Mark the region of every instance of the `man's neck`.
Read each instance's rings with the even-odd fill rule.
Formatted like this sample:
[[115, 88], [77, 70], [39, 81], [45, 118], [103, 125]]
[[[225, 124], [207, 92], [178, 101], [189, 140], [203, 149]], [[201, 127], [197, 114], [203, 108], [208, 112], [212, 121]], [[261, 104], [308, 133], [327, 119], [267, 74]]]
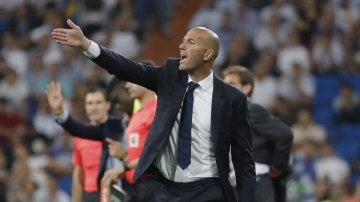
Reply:
[[105, 117], [99, 120], [90, 120], [90, 124], [92, 125], [96, 125], [106, 122], [108, 118], [108, 115], [105, 116]]
[[198, 71], [190, 72], [188, 72], [189, 76], [191, 79], [193, 81], [197, 83], [202, 80], [206, 78], [212, 73], [212, 69], [210, 68], [205, 68], [201, 69], [198, 69]]

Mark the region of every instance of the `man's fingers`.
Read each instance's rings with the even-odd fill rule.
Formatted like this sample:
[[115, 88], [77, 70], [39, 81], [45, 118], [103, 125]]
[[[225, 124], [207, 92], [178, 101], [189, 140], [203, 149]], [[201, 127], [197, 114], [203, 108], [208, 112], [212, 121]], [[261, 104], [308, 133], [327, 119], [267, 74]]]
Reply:
[[67, 39], [67, 35], [69, 30], [63, 29], [54, 29], [54, 31], [52, 31], [51, 35], [53, 39], [62, 41], [66, 41]]
[[105, 138], [105, 141], [110, 144], [116, 144], [116, 141], [110, 138]]
[[69, 29], [59, 28], [55, 28], [51, 33], [52, 36], [64, 36], [62, 37], [66, 36], [66, 35], [69, 31]]
[[52, 80], [47, 86], [45, 90], [45, 94], [48, 96], [50, 96], [50, 94], [52, 91]]
[[53, 39], [54, 39], [56, 43], [63, 45], [67, 45], [67, 41], [60, 38], [53, 37]]
[[69, 27], [74, 28], [75, 28], [76, 25], [71, 21], [73, 20], [67, 19], [67, 23]]
[[107, 181], [109, 177], [109, 173], [107, 172], [105, 172], [103, 178], [102, 176], [102, 181]]
[[59, 29], [54, 29], [52, 33], [51, 34], [52, 37], [55, 41], [56, 42], [63, 45], [70, 45], [68, 41], [67, 35], [69, 31], [70, 30], [66, 29], [58, 28]]
[[66, 35], [68, 33], [69, 29], [61, 28], [54, 28], [51, 34], [52, 35], [64, 35], [65, 34]]
[[120, 175], [123, 171], [122, 172], [121, 168], [117, 167], [115, 168], [113, 168], [105, 172], [103, 178], [102, 176], [102, 181], [103, 181], [107, 184], [111, 184], [112, 182], [116, 183], [119, 179]]
[[55, 88], [57, 94], [61, 95], [61, 86], [59, 82], [55, 82], [54, 84], [54, 88]]
[[68, 19], [67, 18], [67, 22], [68, 26], [72, 28], [73, 29], [79, 29], [77, 25], [75, 23], [74, 24], [72, 20]]
[[57, 82], [51, 81], [47, 86], [45, 90], [45, 93], [47, 97], [59, 96], [60, 98], [62, 97], [61, 92], [61, 86], [59, 82]]
[[102, 178], [103, 181], [112, 181], [113, 175], [113, 170], [111, 169], [105, 172], [103, 177]]
[[56, 85], [54, 81], [52, 81], [48, 84], [47, 89], [47, 91], [52, 92], [56, 89]]

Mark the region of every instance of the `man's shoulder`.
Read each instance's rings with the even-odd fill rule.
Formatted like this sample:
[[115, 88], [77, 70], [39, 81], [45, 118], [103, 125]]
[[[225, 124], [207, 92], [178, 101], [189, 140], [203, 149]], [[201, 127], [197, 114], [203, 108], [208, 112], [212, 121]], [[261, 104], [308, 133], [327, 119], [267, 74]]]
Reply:
[[178, 70], [178, 68], [180, 64], [179, 61], [180, 63], [180, 59], [175, 57], [169, 57], [169, 59], [168, 57], [162, 65], [163, 68], [164, 66], [164, 70], [166, 70], [173, 69], [170, 71], [177, 70]]
[[250, 117], [253, 117], [252, 121], [253, 120], [268, 120], [269, 117], [273, 117], [271, 113], [260, 105], [255, 103], [249, 102], [248, 101], [248, 106]]
[[106, 121], [107, 122], [117, 122], [121, 123], [122, 122], [122, 118], [114, 115], [110, 115]]
[[167, 62], [179, 63], [180, 59], [181, 58], [173, 57], [169, 57], [166, 59], [166, 63]]
[[258, 111], [267, 111], [265, 108], [260, 105], [256, 103], [250, 102], [249, 100], [248, 105], [250, 110], [251, 109]]
[[178, 67], [179, 65], [180, 59], [175, 57], [170, 57], [166, 58], [166, 59], [162, 66], [165, 67]]
[[181, 71], [179, 70], [180, 60], [179, 58], [171, 57], [170, 57], [166, 59], [166, 61], [160, 66], [163, 67], [160, 71], [164, 72], [162, 81], [164, 81], [167, 86], [169, 83], [169, 79], [173, 79], [175, 75], [175, 77], [182, 78], [181, 80], [187, 78], [188, 73], [185, 71]]

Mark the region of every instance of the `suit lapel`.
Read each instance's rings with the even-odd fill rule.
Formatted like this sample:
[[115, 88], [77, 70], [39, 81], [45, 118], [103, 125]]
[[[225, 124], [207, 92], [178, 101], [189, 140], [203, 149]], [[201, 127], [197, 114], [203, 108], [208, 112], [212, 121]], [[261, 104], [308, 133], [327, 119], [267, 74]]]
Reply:
[[224, 103], [224, 92], [222, 88], [222, 84], [220, 78], [214, 75], [213, 95], [212, 100], [212, 104], [211, 111], [212, 109], [211, 116], [211, 127], [212, 139], [214, 146], [215, 152], [216, 150], [218, 141], [219, 132], [222, 116], [221, 112], [223, 111]]

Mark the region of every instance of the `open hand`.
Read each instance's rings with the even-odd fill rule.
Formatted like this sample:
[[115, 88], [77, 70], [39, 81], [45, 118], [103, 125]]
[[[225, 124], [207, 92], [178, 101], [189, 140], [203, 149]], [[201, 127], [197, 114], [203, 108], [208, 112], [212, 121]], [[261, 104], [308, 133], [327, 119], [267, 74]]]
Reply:
[[90, 40], [86, 37], [84, 35], [80, 27], [78, 26], [69, 19], [68, 18], [67, 23], [71, 29], [60, 28], [56, 28], [52, 31], [51, 35], [56, 42], [60, 44], [69, 46], [74, 47], [79, 47], [83, 49], [83, 50], [87, 50], [90, 45]]
[[59, 82], [57, 82], [51, 81], [46, 90], [45, 91], [46, 96], [52, 112], [55, 114], [61, 114], [63, 109], [63, 101], [64, 99], [61, 90], [61, 86]]

